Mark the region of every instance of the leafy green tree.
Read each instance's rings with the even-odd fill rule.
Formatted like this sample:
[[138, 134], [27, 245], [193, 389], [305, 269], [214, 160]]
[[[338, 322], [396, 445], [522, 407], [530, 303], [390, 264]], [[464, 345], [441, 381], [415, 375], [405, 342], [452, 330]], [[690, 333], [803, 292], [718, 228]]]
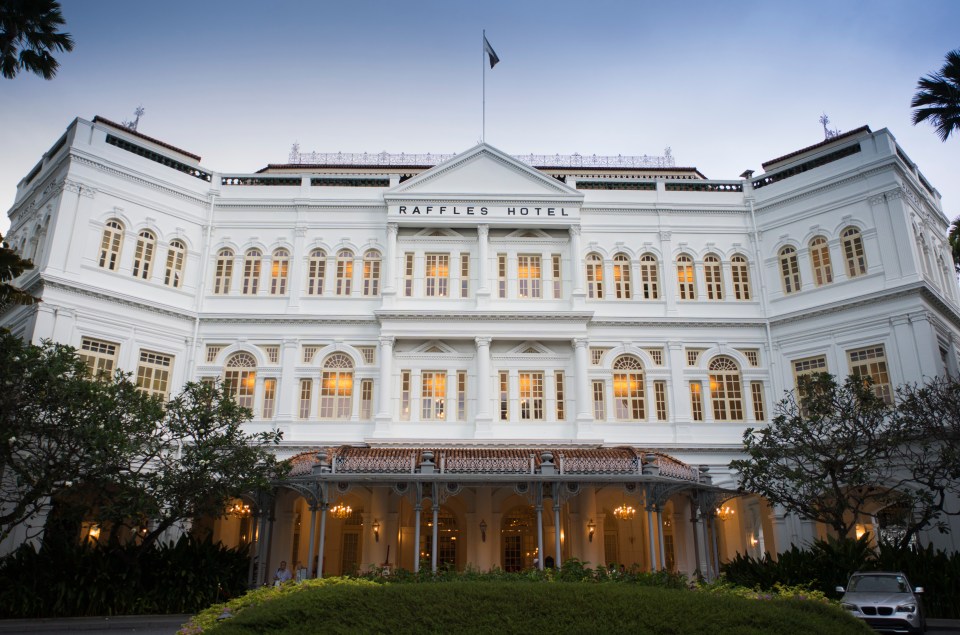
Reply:
[[849, 377], [842, 385], [827, 373], [800, 377], [799, 390], [802, 400], [793, 392], [778, 404], [771, 425], [761, 428], [747, 428], [743, 438], [746, 459], [733, 461], [729, 466], [739, 472], [739, 487], [762, 495], [769, 501], [805, 518], [821, 522], [832, 528], [840, 539], [849, 538], [854, 532], [858, 515], [890, 504], [896, 497], [887, 484], [894, 478], [890, 447], [891, 409], [862, 378]]
[[53, 53], [73, 51], [74, 43], [69, 33], [56, 32], [65, 24], [59, 3], [54, 0], [3, 0], [0, 4], [0, 75], [11, 80], [22, 70], [34, 73], [48, 80], [54, 78], [60, 63], [54, 58]]
[[956, 217], [950, 227], [948, 235], [948, 240], [951, 250], [956, 273], [960, 274], [960, 217]]
[[928, 120], [934, 126], [941, 141], [946, 141], [952, 132], [960, 128], [960, 48], [947, 53], [944, 64], [938, 72], [926, 75], [918, 80], [916, 92], [911, 102], [911, 107], [915, 109], [913, 115], [913, 124], [915, 125]]
[[127, 381], [97, 381], [90, 379], [87, 368], [71, 347], [46, 342], [41, 346], [30, 345], [7, 332], [0, 332], [0, 483], [0, 539], [5, 538], [14, 528], [45, 508], [53, 497], [86, 480], [99, 478], [108, 471], [118, 447], [125, 447], [125, 431], [158, 421], [163, 415], [162, 404], [146, 396]]
[[0, 312], [9, 304], [31, 305], [40, 300], [10, 282], [28, 269], [33, 268], [33, 263], [29, 260], [21, 258], [3, 239], [0, 234]]
[[281, 473], [283, 466], [267, 448], [281, 441], [282, 435], [278, 430], [253, 434], [245, 433], [242, 426], [252, 415], [250, 410], [238, 405], [220, 383], [187, 383], [183, 391], [166, 404], [163, 416], [156, 426], [135, 430], [131, 448], [116, 465], [113, 473], [101, 478], [95, 489], [106, 494], [92, 508], [91, 517], [112, 527], [111, 539], [115, 541], [121, 537], [117, 529], [124, 526], [139, 532], [139, 542], [145, 548], [151, 546], [170, 528], [179, 523], [199, 517], [217, 517], [223, 514], [229, 500], [244, 493], [267, 485]]

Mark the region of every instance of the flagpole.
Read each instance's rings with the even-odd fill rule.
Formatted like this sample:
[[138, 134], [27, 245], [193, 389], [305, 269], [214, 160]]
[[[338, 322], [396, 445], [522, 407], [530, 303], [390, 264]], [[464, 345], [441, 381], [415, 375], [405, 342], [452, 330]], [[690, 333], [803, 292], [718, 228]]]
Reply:
[[482, 129], [481, 142], [485, 142], [485, 80], [486, 60], [485, 41], [486, 43], [485, 34], [485, 28], [482, 32], [481, 53], [482, 79]]

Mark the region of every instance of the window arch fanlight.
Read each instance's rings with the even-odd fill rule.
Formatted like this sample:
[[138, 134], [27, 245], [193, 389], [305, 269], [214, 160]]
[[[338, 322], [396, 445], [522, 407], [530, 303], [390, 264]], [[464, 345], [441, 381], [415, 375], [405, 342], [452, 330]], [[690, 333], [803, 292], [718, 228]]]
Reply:
[[218, 251], [215, 271], [214, 290], [214, 294], [221, 295], [228, 294], [231, 286], [233, 265], [234, 261], [234, 253], [232, 249], [225, 248]]
[[594, 251], [587, 255], [585, 263], [586, 267], [587, 295], [588, 299], [603, 299], [603, 261], [601, 256]]
[[287, 291], [287, 284], [289, 269], [289, 250], [282, 248], [275, 250], [272, 255], [271, 262], [271, 286], [270, 291], [271, 295], [285, 295]]
[[324, 287], [325, 268], [327, 255], [323, 249], [316, 248], [310, 252], [308, 264], [308, 280], [307, 289], [308, 295], [322, 295]]
[[741, 380], [739, 368], [734, 360], [727, 356], [719, 356], [712, 359], [708, 367], [709, 371], [710, 390], [714, 419], [718, 421], [740, 421], [744, 419]]
[[828, 242], [824, 236], [816, 236], [809, 241], [809, 250], [815, 286], [821, 286], [832, 283], [833, 279], [832, 274], [832, 265], [830, 255]]
[[381, 256], [380, 252], [374, 249], [370, 249], [365, 252], [363, 266], [363, 296], [378, 296], [380, 292], [380, 282]]
[[186, 246], [181, 240], [175, 239], [169, 243], [164, 276], [164, 284], [176, 288], [181, 288], [183, 283], [183, 273], [186, 255]]
[[354, 253], [349, 249], [341, 249], [337, 255], [336, 290], [336, 295], [341, 296], [350, 296], [352, 289], [353, 267]]
[[647, 253], [640, 257], [640, 282], [643, 298], [654, 300], [659, 299], [659, 287], [658, 264], [657, 259], [653, 254]]
[[676, 264], [678, 285], [679, 297], [682, 300], [696, 300], [696, 295], [694, 265], [692, 257], [687, 254], [679, 254], [676, 259]]
[[141, 230], [138, 234], [134, 257], [132, 276], [149, 280], [156, 243], [155, 235], [149, 230]]
[[631, 270], [631, 264], [630, 259], [625, 253], [616, 253], [613, 259], [613, 278], [615, 289], [615, 297], [618, 299], [632, 299]]
[[246, 295], [254, 295], [258, 294], [262, 262], [262, 252], [258, 249], [250, 249], [245, 253], [242, 286], [242, 293]]
[[841, 235], [848, 277], [853, 278], [867, 273], [867, 266], [861, 234], [860, 230], [856, 227], [851, 226], [844, 229]]
[[320, 408], [320, 419], [343, 419], [348, 418], [352, 415], [353, 360], [344, 353], [333, 353], [324, 361], [321, 383]]
[[616, 359], [613, 364], [613, 389], [616, 419], [621, 420], [629, 420], [636, 421], [645, 419], [645, 398], [643, 367], [640, 361], [632, 355], [624, 355]]
[[800, 276], [796, 249], [791, 246], [784, 246], [779, 253], [779, 259], [783, 289], [785, 294], [789, 294], [797, 292], [801, 289], [801, 280]]
[[123, 224], [119, 220], [111, 219], [106, 222], [102, 236], [99, 260], [99, 266], [111, 271], [116, 271], [118, 268], [124, 230]]
[[731, 259], [731, 274], [734, 296], [734, 300], [751, 300], [751, 292], [749, 274], [749, 264], [747, 258], [741, 254], [734, 254]]
[[715, 254], [710, 253], [704, 257], [704, 275], [706, 287], [707, 299], [712, 300], [723, 300], [723, 289], [722, 270], [720, 258]]
[[233, 397], [240, 406], [253, 409], [256, 381], [256, 359], [248, 352], [237, 352], [230, 356], [225, 362], [224, 388], [225, 392]]

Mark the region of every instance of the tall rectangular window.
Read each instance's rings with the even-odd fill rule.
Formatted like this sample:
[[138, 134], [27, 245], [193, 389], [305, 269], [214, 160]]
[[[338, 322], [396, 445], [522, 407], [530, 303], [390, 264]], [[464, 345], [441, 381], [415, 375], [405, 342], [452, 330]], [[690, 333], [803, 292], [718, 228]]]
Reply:
[[750, 300], [751, 296], [749, 277], [749, 265], [745, 257], [740, 255], [736, 255], [731, 258], [731, 276], [733, 285], [734, 297], [737, 300]]
[[352, 287], [354, 260], [354, 255], [352, 251], [345, 249], [339, 251], [337, 255], [336, 284], [336, 296], [350, 296], [352, 292]]
[[251, 250], [247, 252], [244, 261], [244, 267], [242, 285], [242, 294], [253, 295], [258, 294], [261, 271], [261, 264], [262, 254], [257, 250]]
[[562, 371], [556, 371], [555, 376], [556, 404], [556, 417], [557, 421], [565, 421], [565, 398], [564, 375]]
[[518, 255], [518, 294], [520, 298], [527, 299], [538, 299], [542, 297], [541, 264], [541, 256], [537, 255]]
[[643, 294], [643, 299], [650, 299], [654, 300], [659, 299], [659, 288], [658, 267], [656, 258], [650, 254], [644, 254], [640, 260], [640, 281]]
[[751, 381], [751, 391], [755, 418], [757, 421], [761, 421], [765, 420], [765, 406], [764, 399], [763, 382], [759, 381]]
[[415, 253], [407, 252], [404, 257], [404, 282], [403, 293], [404, 297], [413, 297], [414, 281], [414, 271]]
[[704, 262], [704, 273], [707, 296], [708, 300], [723, 300], [722, 270], [720, 261], [718, 257], [712, 254], [705, 257]]
[[449, 293], [448, 285], [449, 283], [449, 254], [426, 254], [426, 273], [425, 280], [427, 297], [448, 297]]
[[559, 254], [552, 254], [553, 296], [554, 299], [562, 299], [562, 256]]
[[499, 372], [499, 393], [500, 415], [500, 421], [509, 421], [509, 374], [506, 370]]
[[522, 420], [544, 420], [544, 393], [543, 389], [544, 375], [542, 372], [519, 372], [519, 386], [520, 416]]
[[601, 257], [597, 253], [592, 253], [587, 256], [585, 263], [587, 288], [587, 299], [603, 299], [603, 262]]
[[181, 288], [183, 283], [182, 276], [184, 268], [184, 264], [186, 249], [183, 243], [179, 240], [174, 240], [170, 242], [168, 250], [164, 278], [164, 284], [176, 288]]
[[507, 298], [507, 255], [502, 253], [497, 256], [498, 288], [498, 298]]
[[445, 420], [446, 382], [446, 373], [441, 371], [422, 371], [421, 376], [421, 420]]
[[263, 419], [273, 419], [275, 412], [277, 378], [269, 378], [264, 380], [264, 395], [262, 411], [262, 415]]
[[668, 416], [666, 390], [666, 382], [663, 380], [656, 380], [654, 383], [654, 387], [656, 411], [656, 417], [658, 421], [667, 421]]
[[618, 299], [632, 299], [631, 269], [632, 265], [627, 255], [621, 253], [615, 255], [613, 261], [613, 277], [615, 296]]
[[305, 378], [300, 380], [299, 415], [299, 419], [310, 419], [312, 395], [312, 387], [313, 383], [312, 379]]
[[360, 416], [361, 420], [370, 420], [373, 416], [373, 379], [362, 379], [360, 385]]
[[469, 297], [470, 279], [470, 255], [467, 253], [461, 253], [460, 258], [461, 263], [460, 270], [460, 297], [465, 298]]
[[605, 383], [602, 381], [592, 381], [593, 405], [593, 411], [594, 419], [598, 421], [602, 421], [606, 419], [605, 414]]
[[792, 364], [794, 377], [794, 383], [796, 387], [798, 396], [802, 402], [805, 397], [805, 391], [801, 389], [800, 383], [801, 377], [818, 373], [824, 373], [828, 372], [826, 357], [822, 355], [820, 356], [794, 360]]
[[869, 378], [872, 382], [872, 386], [875, 394], [887, 403], [892, 403], [892, 395], [884, 347], [879, 345], [860, 349], [848, 351], [850, 374], [857, 377]]
[[375, 250], [369, 250], [364, 254], [363, 269], [363, 295], [369, 297], [380, 295], [380, 284], [381, 266], [380, 253]]
[[311, 252], [308, 263], [308, 278], [307, 291], [308, 295], [323, 295], [326, 261], [326, 252], [320, 249], [316, 249]]
[[466, 421], [467, 417], [467, 371], [457, 371], [457, 421]]
[[141, 350], [137, 373], [137, 385], [140, 390], [150, 395], [154, 395], [166, 400], [169, 393], [169, 377], [173, 361], [173, 356]]
[[704, 421], [703, 410], [702, 386], [701, 382], [690, 382], [690, 392], [692, 421]]
[[272, 254], [271, 271], [271, 284], [270, 291], [271, 295], [285, 295], [287, 290], [287, 285], [289, 270], [289, 252], [284, 249], [278, 249]]
[[400, 414], [401, 421], [409, 421], [410, 417], [411, 401], [411, 370], [402, 370], [401, 375]]
[[679, 297], [682, 300], [696, 300], [695, 277], [693, 259], [688, 255], [682, 254], [676, 258], [676, 263]]
[[116, 367], [119, 344], [88, 338], [83, 338], [78, 356], [87, 366], [92, 377], [104, 376], [108, 378], [113, 374]]
[[232, 251], [228, 249], [223, 249], [218, 254], [215, 269], [214, 290], [214, 294], [223, 295], [230, 293], [234, 255]]

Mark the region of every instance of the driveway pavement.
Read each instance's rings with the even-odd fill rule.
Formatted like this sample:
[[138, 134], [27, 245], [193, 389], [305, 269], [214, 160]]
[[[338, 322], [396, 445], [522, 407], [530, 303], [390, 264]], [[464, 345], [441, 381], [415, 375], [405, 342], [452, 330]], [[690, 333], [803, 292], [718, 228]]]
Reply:
[[66, 635], [80, 632], [84, 635], [118, 635], [128, 633], [135, 633], [139, 635], [174, 635], [183, 623], [189, 620], [190, 615], [123, 616], [19, 620], [0, 620], [0, 634], [36, 633], [48, 635]]

